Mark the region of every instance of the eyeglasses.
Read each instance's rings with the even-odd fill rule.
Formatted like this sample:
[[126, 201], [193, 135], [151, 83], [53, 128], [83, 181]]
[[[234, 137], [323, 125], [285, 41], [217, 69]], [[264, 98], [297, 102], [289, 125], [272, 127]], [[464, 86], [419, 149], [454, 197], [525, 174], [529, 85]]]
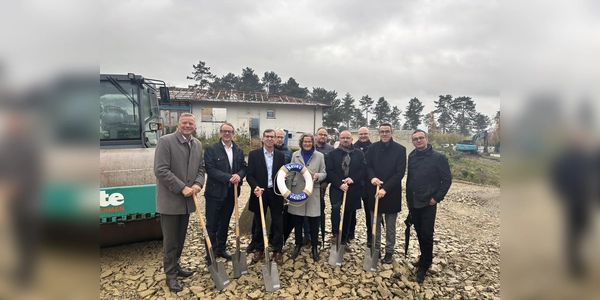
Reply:
[[231, 134], [234, 132], [231, 130], [221, 130], [220, 132], [222, 133]]
[[280, 139], [284, 139], [284, 136], [278, 136], [275, 138]]
[[269, 139], [273, 139], [276, 137], [274, 136], [262, 136], [265, 138]]
[[389, 130], [382, 130], [378, 132], [381, 134], [389, 134], [392, 132]]
[[422, 136], [418, 137], [412, 138], [412, 141], [415, 142], [417, 141], [426, 139], [426, 138], [425, 136]]

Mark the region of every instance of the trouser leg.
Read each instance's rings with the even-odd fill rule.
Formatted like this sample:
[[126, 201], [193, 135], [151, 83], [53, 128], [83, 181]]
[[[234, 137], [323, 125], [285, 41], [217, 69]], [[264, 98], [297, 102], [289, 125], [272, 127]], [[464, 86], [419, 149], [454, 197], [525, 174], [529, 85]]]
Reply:
[[415, 227], [419, 239], [419, 243], [421, 254], [420, 261], [423, 266], [427, 268], [432, 264], [433, 239], [435, 220], [437, 208], [437, 204], [432, 206], [429, 205], [419, 209], [415, 209], [417, 217], [417, 219], [415, 222]]
[[303, 239], [302, 230], [305, 217], [303, 216], [294, 216], [295, 220], [295, 224], [294, 228], [295, 232], [295, 245], [302, 245], [303, 241]]
[[333, 203], [332, 201], [331, 206], [331, 210], [332, 208], [331, 215], [331, 225], [332, 227], [331, 231], [333, 235], [338, 235], [339, 233], [340, 214], [341, 208], [341, 201]]
[[313, 246], [317, 246], [318, 244], [318, 234], [319, 232], [318, 227], [319, 217], [308, 217], [308, 219], [311, 229], [311, 234], [310, 232], [311, 238], [311, 245]]
[[356, 221], [356, 211], [355, 209], [352, 213], [351, 217], [350, 215], [349, 227], [348, 236], [350, 237], [354, 237], [355, 233]]
[[277, 199], [274, 194], [270, 200], [269, 206], [271, 211], [271, 220], [272, 218], [271, 226], [274, 231], [272, 242], [274, 252], [282, 252], [283, 244], [283, 217], [282, 213], [283, 205], [282, 203], [274, 203], [277, 201], [281, 201], [281, 199]]
[[394, 252], [395, 245], [396, 241], [396, 233], [397, 213], [389, 213], [384, 215], [385, 221], [386, 227], [385, 225], [386, 235], [386, 241], [385, 252], [393, 254]]
[[218, 226], [216, 234], [217, 240], [217, 244], [216, 246], [217, 252], [222, 252], [226, 250], [226, 244], [228, 235], [228, 231], [230, 222], [234, 207], [234, 200], [233, 189], [229, 189], [228, 195], [224, 200], [222, 206], [220, 210], [217, 214], [219, 218], [218, 222]]
[[[381, 247], [381, 223], [382, 215], [383, 214], [379, 213], [378, 214], [376, 217], [376, 239], [374, 245], [375, 243], [375, 249], [378, 251], [380, 251]], [[371, 211], [370, 212], [372, 219], [375, 218], [374, 213], [375, 212]]]
[[167, 278], [176, 278], [178, 261], [181, 254], [187, 228], [187, 224], [189, 220], [189, 214], [183, 215], [173, 215], [161, 214], [161, 227], [163, 235], [163, 267]]
[[[343, 242], [347, 242], [349, 237], [350, 227], [351, 220], [353, 215], [355, 214], [355, 210], [348, 210], [347, 208], [345, 212], [344, 212], [342, 228], [342, 240]], [[338, 223], [338, 227], [339, 229], [339, 225]]]

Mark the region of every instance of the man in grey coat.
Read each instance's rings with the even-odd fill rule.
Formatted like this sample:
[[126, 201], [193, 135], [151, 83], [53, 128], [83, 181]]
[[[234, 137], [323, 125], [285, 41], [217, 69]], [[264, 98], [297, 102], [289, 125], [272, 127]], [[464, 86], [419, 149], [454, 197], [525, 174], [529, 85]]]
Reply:
[[156, 190], [156, 204], [157, 212], [161, 214], [161, 225], [163, 236], [163, 257], [164, 271], [166, 275], [166, 282], [169, 289], [176, 292], [184, 290], [177, 277], [189, 277], [194, 273], [182, 269], [179, 262], [186, 235], [190, 213], [195, 211], [193, 195], [200, 192], [204, 183], [205, 171], [201, 142], [191, 136], [196, 127], [194, 114], [184, 113], [179, 117], [178, 131], [160, 138], [155, 151], [154, 172], [157, 179]]

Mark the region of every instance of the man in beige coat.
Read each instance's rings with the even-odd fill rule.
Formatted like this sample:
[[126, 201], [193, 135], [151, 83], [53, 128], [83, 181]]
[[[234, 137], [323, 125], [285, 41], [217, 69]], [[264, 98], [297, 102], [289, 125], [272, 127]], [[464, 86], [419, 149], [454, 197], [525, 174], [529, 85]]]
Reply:
[[157, 212], [161, 214], [161, 225], [163, 236], [163, 262], [167, 285], [171, 291], [177, 292], [184, 289], [176, 277], [189, 277], [194, 273], [182, 269], [179, 262], [186, 235], [190, 214], [195, 211], [193, 195], [199, 193], [204, 183], [205, 173], [201, 142], [191, 136], [196, 128], [194, 115], [185, 112], [180, 118], [178, 124], [178, 131], [160, 138], [155, 151], [154, 172], [157, 179], [156, 190], [156, 204]]

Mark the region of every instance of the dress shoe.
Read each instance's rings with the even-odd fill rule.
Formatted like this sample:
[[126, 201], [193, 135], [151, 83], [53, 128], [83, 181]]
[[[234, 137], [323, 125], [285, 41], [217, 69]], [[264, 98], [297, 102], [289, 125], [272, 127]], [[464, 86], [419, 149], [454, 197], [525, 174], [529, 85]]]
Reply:
[[275, 252], [274, 255], [274, 260], [277, 264], [278, 265], [282, 265], [283, 263], [283, 256], [281, 252]]
[[393, 260], [392, 255], [392, 253], [386, 253], [383, 259], [382, 260], [383, 263], [386, 264], [391, 264]]
[[256, 263], [256, 262], [260, 261], [263, 257], [263, 252], [256, 251], [253, 256], [252, 259], [252, 261]]
[[421, 265], [420, 261], [415, 261], [417, 262], [411, 262], [411, 265], [416, 268], [419, 268]]
[[232, 259], [232, 256], [225, 251], [220, 251], [216, 253], [216, 256], [219, 257], [224, 258], [228, 261]]
[[420, 266], [417, 272], [416, 277], [418, 283], [422, 283], [424, 282], [427, 270], [427, 269], [421, 266]]
[[170, 291], [175, 292], [179, 292], [183, 290], [183, 288], [180, 282], [176, 279], [168, 279], [167, 278], [166, 283]]
[[302, 245], [305, 246], [309, 246], [311, 243], [311, 239], [307, 237], [305, 237], [304, 236]]
[[177, 269], [177, 276], [180, 277], [189, 277], [193, 275], [195, 273], [192, 271], [188, 271], [183, 269], [179, 266]]
[[348, 242], [342, 242], [342, 245], [344, 245], [344, 250], [345, 248], [344, 252], [351, 253], [353, 251]]
[[249, 244], [246, 249], [247, 254], [248, 253], [252, 253], [256, 251], [256, 247], [252, 244]]
[[294, 251], [292, 252], [291, 259], [294, 259], [298, 256], [301, 249], [302, 245], [296, 245]]
[[319, 260], [319, 253], [318, 248], [315, 244], [315, 246], [312, 246], [312, 257], [315, 263], [316, 262]]
[[333, 243], [337, 242], [338, 238], [338, 236], [339, 235], [335, 234], [333, 236], [332, 234], [331, 241], [330, 239], [331, 243]]

